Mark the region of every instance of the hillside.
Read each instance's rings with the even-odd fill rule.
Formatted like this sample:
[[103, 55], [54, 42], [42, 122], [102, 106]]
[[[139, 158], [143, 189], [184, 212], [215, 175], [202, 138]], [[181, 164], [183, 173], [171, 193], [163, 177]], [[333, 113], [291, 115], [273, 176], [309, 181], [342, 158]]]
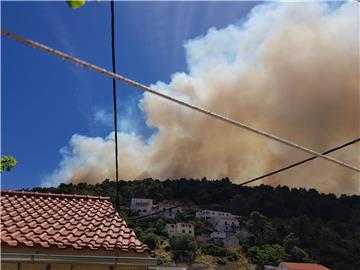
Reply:
[[[227, 179], [214, 181], [186, 179], [161, 181], [148, 179], [140, 181], [119, 181], [122, 208], [121, 214], [128, 217], [130, 225], [134, 227], [137, 233], [146, 237], [150, 233], [154, 233], [159, 240], [157, 246], [158, 253], [164, 251], [158, 247], [167, 241], [160, 231], [147, 231], [146, 222], [133, 220], [127, 208], [132, 197], [153, 199], [155, 203], [166, 201], [178, 202], [186, 205], [191, 209], [207, 209], [225, 211], [240, 216], [239, 221], [254, 236], [246, 239], [240, 239], [241, 248], [235, 252], [239, 261], [244, 259], [242, 254], [246, 254], [247, 259], [261, 269], [263, 264], [275, 264], [282, 260], [312, 261], [320, 263], [334, 270], [355, 270], [360, 269], [360, 196], [345, 196], [337, 197], [332, 194], [320, 194], [316, 190], [292, 189], [285, 187], [258, 186], [254, 187], [241, 187], [232, 183]], [[109, 196], [115, 201], [115, 183], [105, 179], [104, 183], [93, 185], [82, 183], [76, 185], [70, 184], [62, 184], [56, 188], [34, 188], [33, 191], [61, 193], [72, 193]], [[203, 253], [206, 248], [202, 247], [196, 251], [196, 260], [212, 261]], [[195, 222], [193, 213], [189, 213], [182, 218], [189, 222]], [[218, 256], [211, 256], [221, 265], [224, 259]], [[231, 264], [231, 260], [225, 260], [225, 264]], [[237, 269], [246, 269], [244, 261], [242, 267]], [[227, 253], [223, 258], [232, 258]]]

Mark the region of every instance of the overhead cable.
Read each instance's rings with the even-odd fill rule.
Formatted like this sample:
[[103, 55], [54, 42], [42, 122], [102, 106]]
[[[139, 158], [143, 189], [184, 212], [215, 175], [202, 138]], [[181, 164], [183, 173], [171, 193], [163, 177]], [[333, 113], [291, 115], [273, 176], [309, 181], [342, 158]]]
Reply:
[[[115, 151], [115, 161], [116, 183], [116, 207], [118, 211], [119, 209], [119, 202], [120, 204], [119, 195], [119, 187], [118, 158], [118, 143], [117, 122], [117, 107], [116, 86], [116, 79], [112, 77], [113, 93], [113, 101], [114, 121]], [[114, 20], [115, 22], [114, 7], [114, 0], [110, 0], [111, 10], [111, 36], [112, 58], [112, 72], [116, 74], [116, 66], [115, 61], [116, 57], [115, 52], [115, 25]]]
[[[257, 181], [266, 177], [272, 176], [276, 174], [294, 167], [298, 166], [302, 164], [318, 158], [318, 156], [315, 156], [308, 158], [298, 162], [292, 164], [277, 170], [271, 172], [266, 174], [252, 179], [241, 183], [238, 185], [243, 186], [253, 182]], [[356, 138], [358, 139], [355, 139], [346, 143], [336, 147], [328, 150], [322, 153], [322, 155], [325, 155], [343, 148], [358, 142], [360, 141], [360, 138]]]

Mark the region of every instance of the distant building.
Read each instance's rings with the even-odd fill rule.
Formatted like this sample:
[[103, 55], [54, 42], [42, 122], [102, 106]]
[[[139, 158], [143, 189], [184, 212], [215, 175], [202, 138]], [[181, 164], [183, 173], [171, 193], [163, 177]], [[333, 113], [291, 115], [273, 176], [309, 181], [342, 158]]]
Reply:
[[200, 219], [205, 219], [207, 220], [211, 218], [218, 217], [235, 217], [231, 213], [218, 211], [208, 210], [204, 210], [196, 212], [196, 217]]
[[173, 237], [176, 234], [186, 234], [194, 236], [194, 227], [192, 224], [186, 223], [177, 223], [175, 224], [166, 224], [165, 229], [169, 237]]
[[182, 207], [170, 204], [159, 204], [155, 207], [153, 208], [153, 212], [160, 212], [159, 215], [161, 214], [162, 215], [166, 218], [169, 219], [176, 219], [178, 216], [182, 211]]
[[213, 225], [214, 229], [218, 232], [235, 232], [240, 230], [239, 222], [235, 217], [231, 216], [217, 216], [219, 217], [214, 217], [209, 219], [208, 221]]
[[211, 243], [212, 242], [215, 244], [224, 246], [226, 248], [235, 248], [239, 247], [239, 241], [237, 237], [233, 234], [228, 235], [224, 232], [214, 232], [210, 234]]
[[226, 238], [226, 233], [224, 232], [220, 232], [214, 231], [216, 232], [212, 232], [210, 235], [210, 238], [213, 239], [222, 239]]
[[224, 240], [223, 238], [223, 246], [226, 248], [238, 248], [239, 246], [239, 242], [238, 238], [234, 235], [229, 235], [231, 236], [227, 236]]
[[153, 200], [151, 199], [136, 198], [132, 198], [131, 202], [130, 209], [133, 213], [135, 213], [139, 215], [145, 215], [151, 213], [151, 212], [153, 208]]
[[303, 263], [285, 262], [281, 262], [278, 267], [274, 266], [265, 266], [264, 270], [330, 270], [330, 269], [322, 265], [313, 263]]

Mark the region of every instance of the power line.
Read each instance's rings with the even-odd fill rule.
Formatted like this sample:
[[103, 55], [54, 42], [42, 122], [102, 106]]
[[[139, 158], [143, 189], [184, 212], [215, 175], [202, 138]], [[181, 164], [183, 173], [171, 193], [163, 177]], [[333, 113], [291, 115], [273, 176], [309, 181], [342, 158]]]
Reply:
[[[277, 170], [258, 177], [252, 179], [248, 181], [240, 183], [240, 184], [238, 185], [243, 186], [261, 179], [267, 177], [274, 175], [281, 172], [297, 166], [307, 162], [315, 159], [319, 157], [318, 156], [314, 156], [304, 160], [294, 163], [290, 165]], [[360, 138], [358, 138], [341, 145], [326, 151], [321, 154], [325, 155], [338, 150], [342, 148], [346, 147], [360, 141]]]
[[[114, 117], [115, 147], [115, 160], [116, 182], [116, 207], [118, 211], [119, 209], [119, 185], [118, 180], [119, 182], [118, 169], [118, 144], [117, 123], [117, 108], [116, 87], [116, 79], [112, 77], [113, 87], [113, 103]], [[115, 61], [116, 57], [115, 50], [115, 22], [114, 7], [114, 0], [111, 0], [110, 4], [111, 6], [111, 36], [112, 58], [112, 72], [116, 74], [116, 66]]]
[[79, 65], [107, 76], [121, 81], [127, 84], [135, 87], [139, 89], [161, 97], [168, 100], [204, 114], [237, 127], [242, 128], [262, 136], [308, 153], [357, 172], [360, 172], [360, 169], [331, 157], [329, 157], [303, 146], [297, 144], [264, 131], [255, 128], [243, 123], [234, 120], [186, 102], [182, 101], [153, 89], [135, 81], [129, 79], [123, 76], [109, 71], [105, 69], [69, 55], [39, 43], [14, 34], [4, 30], [1, 30], [1, 34], [19, 42], [20, 42], [51, 54], [60, 58]]

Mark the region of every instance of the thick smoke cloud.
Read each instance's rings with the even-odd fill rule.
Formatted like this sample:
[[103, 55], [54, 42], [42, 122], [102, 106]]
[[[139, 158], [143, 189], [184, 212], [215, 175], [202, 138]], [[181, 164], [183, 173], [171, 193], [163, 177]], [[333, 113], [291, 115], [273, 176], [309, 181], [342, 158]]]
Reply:
[[[272, 3], [255, 7], [242, 25], [230, 25], [223, 29], [210, 29], [206, 35], [187, 42], [185, 47], [189, 72], [173, 74], [170, 83], [157, 82], [152, 87], [174, 96], [293, 141], [318, 151], [323, 151], [359, 136], [359, 13], [355, 3], [345, 3], [336, 8], [325, 3]], [[146, 115], [148, 126], [157, 128], [158, 132], [147, 141], [134, 134], [119, 133], [120, 165], [120, 175], [122, 179], [139, 179], [150, 177], [162, 179], [186, 177], [201, 178], [205, 176], [209, 179], [228, 177], [234, 182], [241, 182], [307, 157], [298, 151], [212, 119], [146, 93], [139, 105]], [[104, 138], [73, 135], [68, 146], [62, 150], [63, 159], [56, 170], [43, 180], [45, 185], [53, 185], [63, 181], [96, 183], [106, 178], [114, 179], [113, 133]], [[319, 159], [263, 181], [263, 183], [315, 188], [325, 192], [360, 194], [359, 174]], [[359, 167], [359, 146], [355, 145], [331, 155]]]

